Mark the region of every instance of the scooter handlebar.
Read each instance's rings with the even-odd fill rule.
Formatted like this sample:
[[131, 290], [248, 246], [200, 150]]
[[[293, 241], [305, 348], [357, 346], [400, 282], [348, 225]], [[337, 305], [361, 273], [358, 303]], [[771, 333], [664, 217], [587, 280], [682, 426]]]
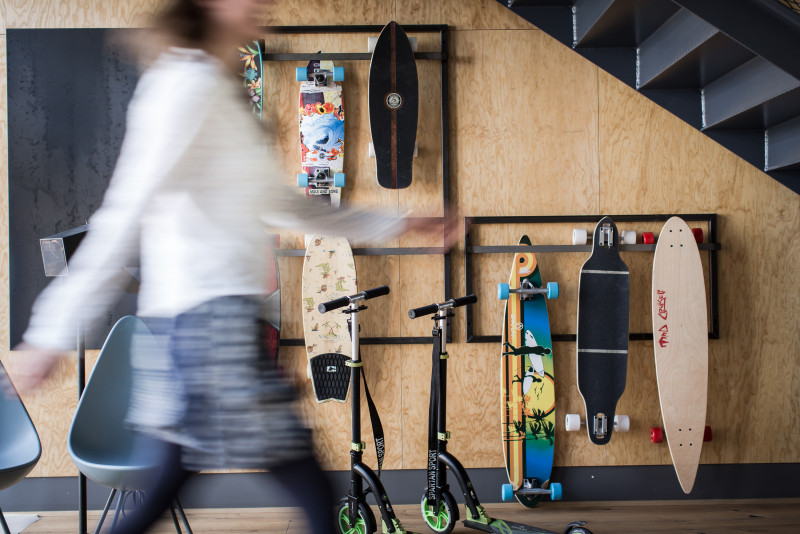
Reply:
[[477, 302], [477, 296], [473, 294], [462, 297], [453, 299], [441, 304], [436, 304], [436, 303], [421, 307], [409, 310], [408, 314], [411, 319], [421, 317], [435, 313], [444, 308], [454, 308], [459, 307]]
[[369, 289], [353, 295], [332, 300], [318, 305], [318, 312], [323, 313], [347, 306], [354, 301], [365, 300], [389, 294], [391, 289], [385, 285], [370, 289]]

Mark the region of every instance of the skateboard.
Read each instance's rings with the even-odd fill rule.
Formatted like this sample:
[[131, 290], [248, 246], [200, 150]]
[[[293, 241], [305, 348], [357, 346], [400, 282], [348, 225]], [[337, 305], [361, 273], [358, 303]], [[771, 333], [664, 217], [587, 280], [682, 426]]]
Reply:
[[[561, 484], [550, 482], [554, 451], [555, 428], [556, 424], [553, 353], [546, 299], [558, 298], [558, 283], [551, 282], [544, 287], [535, 254], [531, 252], [521, 252], [514, 255], [509, 282], [498, 284], [498, 298], [506, 301], [504, 311], [501, 356], [501, 421], [503, 448], [507, 473], [510, 483], [502, 487], [503, 500], [511, 500], [513, 495], [523, 506], [534, 507], [545, 494], [549, 494], [552, 500], [560, 499]], [[530, 246], [531, 242], [526, 234], [519, 239], [519, 245]]]
[[[673, 463], [682, 489], [687, 495], [692, 490], [697, 472], [703, 441], [710, 439], [710, 428], [705, 426], [706, 416], [708, 373], [708, 347], [706, 294], [702, 266], [695, 235], [683, 220], [673, 216], [664, 225], [658, 239], [653, 263], [652, 292], [652, 312], [656, 371], [662, 418]], [[650, 431], [654, 442], [664, 438], [659, 427]]]
[[242, 63], [242, 70], [243, 84], [246, 89], [250, 104], [255, 115], [260, 119], [262, 115], [262, 79], [263, 65], [261, 52], [262, 48], [260, 41], [253, 41], [238, 47], [239, 56]]
[[[616, 405], [625, 388], [628, 350], [630, 285], [629, 271], [619, 254], [620, 237], [617, 227], [609, 217], [603, 217], [594, 229], [591, 255], [580, 270], [577, 321], [577, 383], [585, 405], [586, 418], [585, 422], [590, 440], [598, 446], [609, 443], [613, 430], [626, 431], [630, 428], [628, 416], [615, 415]], [[581, 422], [579, 414], [568, 414], [565, 421], [567, 431], [579, 430]]]
[[402, 28], [394, 21], [386, 25], [376, 41], [370, 64], [368, 94], [370, 126], [372, 138], [372, 149], [376, 159], [377, 181], [383, 188], [402, 189], [410, 186], [412, 179], [412, 167], [418, 119], [418, 76], [412, 45]]
[[308, 377], [312, 380], [315, 397], [318, 403], [331, 401], [346, 402], [350, 381], [350, 372], [346, 364], [352, 356], [346, 313], [324, 314], [317, 309], [319, 304], [355, 293], [357, 289], [356, 271], [353, 254], [346, 238], [314, 235], [309, 240], [304, 261], [302, 278], [303, 326], [308, 362]]
[[297, 186], [305, 188], [309, 196], [325, 197], [335, 207], [340, 206], [341, 188], [345, 186], [344, 159], [344, 140], [345, 136], [342, 86], [335, 82], [344, 81], [344, 68], [334, 66], [332, 61], [311, 60], [306, 67], [297, 67], [296, 79], [301, 82], [299, 97], [299, 124], [302, 172], [297, 174]]

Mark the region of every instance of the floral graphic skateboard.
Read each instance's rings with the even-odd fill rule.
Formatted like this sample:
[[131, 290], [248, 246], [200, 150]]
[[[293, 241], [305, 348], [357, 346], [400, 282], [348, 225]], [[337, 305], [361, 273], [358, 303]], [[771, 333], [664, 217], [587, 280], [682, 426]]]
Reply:
[[[498, 297], [506, 302], [503, 318], [501, 358], [501, 424], [504, 456], [510, 484], [504, 485], [502, 490], [503, 500], [509, 500], [513, 496], [526, 507], [534, 507], [546, 493], [554, 500], [560, 498], [561, 486], [550, 482], [554, 451], [555, 427], [556, 423], [553, 354], [550, 328], [545, 298], [558, 298], [558, 284], [551, 282], [544, 288], [535, 254], [531, 252], [519, 252], [514, 255], [509, 282], [498, 286]], [[518, 245], [531, 246], [528, 236], [522, 236]]]
[[345, 176], [343, 167], [344, 157], [344, 116], [342, 86], [335, 82], [344, 81], [344, 71], [343, 67], [335, 67], [332, 61], [311, 60], [306, 67], [299, 67], [296, 74], [297, 80], [301, 82], [299, 97], [299, 125], [302, 172], [297, 174], [297, 186], [306, 188], [307, 195], [327, 198], [332, 206], [340, 206], [341, 189], [345, 184]]
[[312, 380], [316, 400], [321, 403], [331, 401], [346, 402], [350, 382], [350, 371], [346, 364], [351, 359], [352, 351], [347, 321], [348, 315], [340, 312], [321, 314], [318, 309], [318, 304], [357, 293], [357, 284], [354, 257], [346, 238], [315, 235], [310, 237], [303, 266], [302, 287], [302, 307], [303, 327], [308, 361], [308, 376]]
[[243, 83], [248, 95], [250, 104], [255, 115], [260, 119], [262, 114], [262, 52], [263, 46], [261, 41], [253, 41], [238, 47], [239, 57], [242, 64], [241, 76], [243, 77]]

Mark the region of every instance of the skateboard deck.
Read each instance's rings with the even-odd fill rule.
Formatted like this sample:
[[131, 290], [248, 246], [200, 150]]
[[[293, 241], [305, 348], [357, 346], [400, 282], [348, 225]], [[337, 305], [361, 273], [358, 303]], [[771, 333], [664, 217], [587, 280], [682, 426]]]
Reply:
[[242, 63], [242, 69], [241, 74], [249, 99], [254, 114], [261, 120], [263, 106], [262, 103], [262, 79], [263, 65], [261, 52], [262, 48], [260, 41], [252, 41], [243, 45], [238, 48], [239, 56]]
[[[514, 490], [518, 490], [526, 480], [536, 479], [536, 487], [548, 487], [553, 463], [555, 428], [555, 397], [552, 343], [545, 296], [541, 294], [523, 295], [510, 293], [504, 309], [501, 357], [502, 440], [507, 474]], [[515, 253], [508, 285], [509, 289], [518, 289], [529, 284], [539, 289], [543, 286], [535, 254], [530, 252]], [[542, 499], [541, 495], [515, 495], [518, 501], [525, 506], [533, 507]], [[531, 240], [525, 235], [519, 240], [519, 245], [531, 246]]]
[[[301, 83], [299, 95], [299, 125], [302, 173], [298, 177], [298, 185], [305, 187], [308, 195], [325, 198], [334, 206], [339, 207], [341, 196], [341, 187], [334, 184], [333, 180], [338, 173], [343, 179], [344, 147], [345, 131], [342, 86], [333, 81], [334, 65], [332, 61], [311, 60], [305, 69], [307, 79]], [[314, 72], [327, 72], [324, 83], [319, 84], [314, 81]], [[323, 177], [332, 181], [324, 184], [308, 183]], [[301, 175], [305, 175], [305, 181], [301, 183]]]
[[401, 189], [409, 187], [412, 180], [412, 166], [418, 120], [418, 75], [412, 46], [402, 28], [395, 22], [390, 22], [383, 29], [375, 45], [370, 65], [368, 95], [370, 126], [376, 161], [378, 183], [384, 188]]
[[354, 257], [346, 238], [314, 235], [309, 240], [304, 261], [302, 281], [303, 327], [308, 361], [308, 374], [313, 383], [315, 398], [320, 403], [331, 401], [346, 402], [350, 381], [350, 370], [345, 363], [351, 359], [352, 349], [347, 322], [348, 315], [340, 312], [321, 314], [316, 307], [321, 303], [357, 293], [357, 284]]
[[624, 390], [626, 381], [629, 323], [630, 279], [628, 268], [619, 255], [619, 234], [616, 226], [610, 218], [604, 217], [594, 229], [592, 253], [580, 270], [577, 322], [577, 381], [579, 390], [584, 400], [586, 412], [586, 424], [590, 440], [599, 446], [608, 443], [612, 435], [616, 405]]
[[687, 495], [692, 490], [697, 472], [702, 447], [706, 416], [708, 375], [708, 347], [706, 294], [702, 266], [696, 240], [687, 224], [679, 217], [671, 217], [662, 229], [657, 243], [653, 266], [652, 311], [656, 370], [662, 417], [672, 460], [682, 489]]

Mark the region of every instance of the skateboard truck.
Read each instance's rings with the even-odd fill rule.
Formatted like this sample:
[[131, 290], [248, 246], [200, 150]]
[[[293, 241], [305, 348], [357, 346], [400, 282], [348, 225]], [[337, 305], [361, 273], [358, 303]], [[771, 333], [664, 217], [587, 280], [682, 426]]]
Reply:
[[498, 300], [508, 300], [510, 294], [520, 294], [521, 300], [532, 300], [536, 294], [545, 294], [548, 299], [556, 299], [559, 295], [559, 287], [557, 282], [548, 282], [545, 288], [537, 288], [528, 280], [524, 280], [521, 288], [510, 288], [508, 283], [502, 283], [498, 284]]
[[503, 501], [511, 501], [515, 495], [526, 496], [550, 495], [551, 501], [560, 500], [562, 496], [562, 489], [560, 483], [550, 483], [548, 488], [544, 488], [538, 479], [534, 478], [533, 479], [525, 478], [520, 489], [514, 490], [512, 484], [503, 484], [501, 488], [501, 497]]
[[[306, 188], [313, 186], [317, 189], [312, 189], [309, 193], [318, 195], [329, 194], [331, 186], [334, 188], [344, 187], [345, 183], [345, 173], [334, 173], [333, 178], [330, 177], [330, 169], [325, 168], [321, 169], [316, 169], [312, 178], [308, 173], [297, 173], [297, 187]], [[323, 186], [324, 189], [318, 189]]]
[[[599, 229], [598, 236], [598, 245], [611, 248], [615, 242], [613, 228], [604, 226]], [[587, 233], [586, 229], [573, 229], [573, 234], [572, 239], [573, 245], [586, 245], [589, 241], [593, 239], [593, 236]], [[619, 241], [623, 244], [636, 244], [636, 231], [623, 230], [619, 236]]]
[[[603, 413], [597, 413], [593, 418], [592, 434], [600, 438], [606, 436], [608, 432], [608, 417]], [[578, 431], [581, 425], [586, 423], [580, 419], [580, 414], [567, 414], [565, 418], [565, 426], [567, 431]], [[630, 420], [628, 415], [614, 415], [614, 430], [617, 432], [627, 432], [630, 428]]]
[[595, 436], [601, 438], [606, 436], [607, 430], [607, 419], [606, 415], [602, 413], [599, 413], [593, 416], [594, 425], [593, 431]]

